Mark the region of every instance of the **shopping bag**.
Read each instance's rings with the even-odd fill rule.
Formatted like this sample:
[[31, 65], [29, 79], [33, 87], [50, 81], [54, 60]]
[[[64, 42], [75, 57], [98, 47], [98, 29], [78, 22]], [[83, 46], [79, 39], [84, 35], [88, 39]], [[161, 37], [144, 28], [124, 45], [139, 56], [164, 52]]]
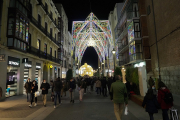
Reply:
[[35, 93], [35, 97], [37, 97], [41, 95], [41, 93], [42, 92], [38, 91], [36, 92]]
[[178, 111], [178, 110], [173, 107], [170, 109], [170, 119], [173, 120], [179, 120]]
[[126, 105], [125, 108], [124, 115], [128, 115], [128, 107]]

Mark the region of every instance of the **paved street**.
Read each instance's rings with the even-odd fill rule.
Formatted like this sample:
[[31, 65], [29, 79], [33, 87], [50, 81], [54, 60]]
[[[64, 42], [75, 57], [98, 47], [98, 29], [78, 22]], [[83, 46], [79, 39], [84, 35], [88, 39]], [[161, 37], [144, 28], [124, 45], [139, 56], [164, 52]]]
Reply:
[[[47, 107], [43, 107], [41, 97], [38, 98], [38, 106], [31, 108], [28, 107], [29, 103], [26, 102], [26, 97], [24, 96], [17, 96], [9, 98], [5, 101], [4, 102], [0, 102], [0, 120], [53, 120], [102, 120], [116, 120], [113, 109], [113, 104], [110, 100], [109, 97], [105, 97], [98, 95], [95, 94], [95, 92], [91, 93], [88, 93], [84, 95], [84, 101], [79, 103], [78, 98], [78, 93], [76, 90], [75, 97], [75, 103], [70, 105], [69, 101], [69, 97], [67, 96], [62, 98], [62, 105], [57, 107], [56, 109], [53, 108], [53, 104], [50, 100], [50, 95], [48, 95], [48, 98]], [[131, 101], [129, 101], [129, 106], [128, 104], [129, 111], [129, 115], [125, 116], [123, 114], [123, 120], [149, 120], [149, 116], [148, 115], [143, 108]], [[162, 120], [161, 116], [161, 112], [159, 109], [159, 113], [154, 115], [155, 119], [156, 120]]]

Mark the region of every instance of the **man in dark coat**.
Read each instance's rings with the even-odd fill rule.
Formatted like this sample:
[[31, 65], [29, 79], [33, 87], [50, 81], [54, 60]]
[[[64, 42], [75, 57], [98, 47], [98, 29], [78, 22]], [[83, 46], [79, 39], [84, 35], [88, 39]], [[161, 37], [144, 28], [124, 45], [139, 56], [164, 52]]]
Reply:
[[43, 104], [45, 108], [46, 106], [46, 101], [48, 92], [48, 88], [49, 90], [50, 88], [49, 82], [48, 84], [45, 79], [44, 79], [41, 85], [40, 89], [42, 89], [42, 94]]
[[30, 78], [28, 78], [26, 83], [25, 84], [24, 88], [26, 89], [27, 98], [27, 102], [30, 102], [31, 100], [31, 85]]
[[61, 97], [60, 96], [62, 87], [62, 83], [60, 79], [61, 78], [57, 78], [55, 82], [53, 84], [53, 91], [55, 96], [54, 103], [54, 108], [56, 108], [56, 104], [57, 98], [58, 96], [59, 103], [60, 105], [61, 101]]
[[76, 86], [76, 83], [74, 79], [71, 79], [70, 82], [69, 86], [70, 90], [69, 88], [70, 96], [70, 100], [71, 98], [70, 102], [71, 104], [71, 102], [74, 103], [74, 94]]

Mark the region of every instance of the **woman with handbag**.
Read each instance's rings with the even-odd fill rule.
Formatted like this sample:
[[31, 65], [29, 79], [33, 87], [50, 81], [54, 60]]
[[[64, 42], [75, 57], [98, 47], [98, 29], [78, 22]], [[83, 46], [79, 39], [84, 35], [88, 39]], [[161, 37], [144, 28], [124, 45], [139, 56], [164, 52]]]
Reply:
[[34, 79], [31, 85], [31, 105], [30, 103], [29, 107], [32, 108], [32, 104], [34, 100], [34, 96], [35, 98], [35, 105], [33, 106], [37, 106], [37, 95], [36, 97], [35, 93], [38, 89], [38, 88], [37, 84], [35, 80]]

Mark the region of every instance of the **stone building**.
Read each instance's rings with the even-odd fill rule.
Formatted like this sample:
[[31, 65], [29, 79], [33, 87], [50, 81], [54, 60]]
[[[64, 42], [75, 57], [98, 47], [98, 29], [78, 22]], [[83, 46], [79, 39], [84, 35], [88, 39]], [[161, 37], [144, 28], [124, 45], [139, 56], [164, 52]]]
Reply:
[[145, 0], [146, 4], [145, 6], [147, 11], [147, 21], [149, 37], [149, 42], [151, 54], [151, 59], [152, 71], [153, 77], [157, 78], [161, 77], [161, 79], [174, 94], [180, 94], [179, 84], [180, 82], [180, 52], [180, 23], [179, 4], [179, 0], [174, 0], [170, 2], [168, 1], [149, 0]]
[[59, 22], [60, 15], [55, 6], [52, 0], [4, 0], [0, 9], [2, 8], [2, 16], [8, 16], [2, 18], [0, 25], [2, 25], [0, 34], [1, 38], [0, 45], [0, 55], [4, 56], [4, 60], [0, 62], [0, 71], [1, 75], [0, 80], [0, 84], [4, 90], [2, 99], [6, 98], [5, 97], [6, 89], [8, 85], [11, 87], [10, 91], [10, 95], [19, 95], [25, 93], [24, 85], [28, 77], [32, 80], [36, 80], [39, 88], [41, 83], [44, 78], [49, 82], [51, 79], [53, 80], [58, 77], [60, 77], [60, 65], [61, 57], [58, 52], [60, 52], [61, 46], [60, 25], [60, 20]]

